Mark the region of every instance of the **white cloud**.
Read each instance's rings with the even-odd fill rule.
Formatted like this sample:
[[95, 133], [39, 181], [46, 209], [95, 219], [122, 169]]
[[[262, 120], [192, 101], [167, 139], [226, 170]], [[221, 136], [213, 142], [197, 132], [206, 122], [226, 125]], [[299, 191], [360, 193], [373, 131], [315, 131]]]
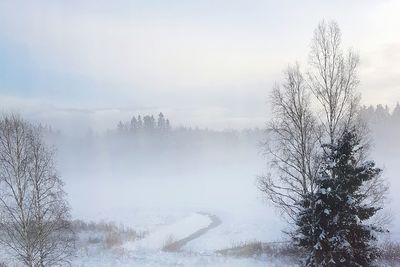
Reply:
[[119, 18], [101, 15], [81, 14], [57, 9], [43, 10], [33, 6], [27, 13], [16, 14], [12, 12], [2, 13], [2, 23], [8, 30], [7, 37], [26, 47], [36, 63], [44, 69], [49, 68], [60, 72], [83, 76], [97, 81], [127, 83], [137, 88], [156, 88], [160, 90], [182, 90], [188, 88], [215, 88], [228, 85], [271, 79], [268, 74], [276, 72], [276, 66], [282, 63], [282, 54], [274, 52], [282, 45], [279, 40], [270, 39], [271, 36], [249, 32], [244, 28], [213, 26], [189, 21], [190, 25], [179, 22], [167, 22], [160, 20], [137, 20], [127, 17]]

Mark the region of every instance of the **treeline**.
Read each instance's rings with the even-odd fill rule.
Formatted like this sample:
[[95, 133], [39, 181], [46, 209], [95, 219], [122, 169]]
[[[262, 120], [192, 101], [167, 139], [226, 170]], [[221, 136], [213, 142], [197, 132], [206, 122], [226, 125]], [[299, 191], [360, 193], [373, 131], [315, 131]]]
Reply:
[[[115, 128], [106, 131], [107, 136], [114, 136], [115, 133], [120, 134], [129, 135], [141, 133], [144, 135], [152, 133], [169, 133], [174, 132], [175, 134], [180, 133], [194, 134], [195, 133], [205, 135], [236, 135], [261, 138], [266, 129], [254, 128], [249, 128], [241, 130], [232, 129], [222, 130], [212, 130], [205, 128], [181, 126], [177, 126], [173, 127], [169, 119], [161, 112], [156, 116], [151, 114], [141, 115], [133, 115], [131, 119], [117, 122]], [[361, 106], [360, 113], [364, 121], [368, 123], [369, 127], [374, 135], [382, 131], [387, 132], [400, 133], [400, 103], [398, 103], [392, 111], [387, 105], [377, 104], [379, 105]], [[55, 137], [63, 134], [61, 130], [55, 129], [50, 125], [44, 124], [39, 124], [38, 126], [47, 137]], [[93, 137], [95, 133], [89, 126], [89, 132], [86, 134]], [[102, 133], [96, 133], [96, 135], [101, 137]]]
[[394, 126], [396, 125], [400, 125], [400, 105], [398, 102], [394, 109], [390, 111], [389, 107], [386, 105], [379, 104], [375, 106], [371, 105], [367, 107], [368, 106], [363, 106], [361, 109], [361, 114], [365, 120], [371, 124], [371, 126], [384, 123], [385, 124], [390, 124]]
[[361, 111], [361, 115], [368, 124], [371, 133], [370, 137], [372, 138], [373, 151], [378, 153], [379, 155], [390, 158], [398, 157], [398, 148], [400, 145], [400, 139], [397, 137], [400, 136], [400, 104], [398, 103], [393, 110], [389, 109], [388, 106], [384, 106], [380, 104], [376, 106], [362, 107]]
[[157, 143], [157, 140], [165, 144], [171, 142], [174, 144], [185, 144], [190, 143], [199, 145], [207, 143], [217, 143], [221, 144], [242, 141], [249, 141], [254, 144], [255, 144], [263, 138], [264, 130], [257, 128], [251, 128], [240, 130], [231, 129], [221, 130], [212, 130], [205, 128], [180, 126], [172, 127], [169, 119], [161, 112], [157, 115], [157, 118], [151, 114], [132, 116], [131, 120], [123, 121], [119, 121], [114, 129], [107, 131], [106, 137], [116, 140], [119, 139], [135, 141], [141, 143], [147, 143], [147, 141], [153, 144]]
[[146, 133], [153, 132], [160, 132], [167, 131], [171, 130], [171, 127], [169, 119], [165, 117], [163, 113], [159, 112], [157, 121], [153, 115], [144, 115], [143, 117], [140, 115], [134, 116], [128, 121], [120, 121], [117, 126], [117, 131], [120, 133], [129, 133], [148, 132]]

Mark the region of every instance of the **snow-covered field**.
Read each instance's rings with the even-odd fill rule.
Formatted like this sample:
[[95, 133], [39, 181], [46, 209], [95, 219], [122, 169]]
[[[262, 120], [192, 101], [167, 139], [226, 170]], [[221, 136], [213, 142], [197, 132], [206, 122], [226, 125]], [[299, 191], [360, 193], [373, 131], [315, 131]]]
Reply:
[[213, 223], [208, 214], [193, 213], [173, 223], [159, 226], [147, 234], [144, 238], [134, 241], [130, 241], [111, 249], [86, 249], [81, 248], [77, 256], [72, 263], [75, 266], [149, 266], [153, 267], [160, 266], [200, 266], [198, 267], [218, 266], [296, 266], [275, 258], [269, 258], [265, 256], [261, 256], [256, 258], [240, 258], [225, 256], [215, 252], [210, 251], [206, 252], [198, 251], [203, 249], [202, 245], [204, 241], [212, 242], [220, 233], [215, 233], [208, 236], [208, 232], [200, 237], [210, 236], [193, 247], [192, 243], [198, 239], [191, 241], [179, 251], [166, 252], [162, 249], [172, 236], [175, 240], [179, 240], [189, 236], [194, 233], [208, 226]]
[[164, 252], [142, 251], [134, 251], [136, 252], [120, 253], [121, 254], [106, 252], [102, 254], [97, 254], [89, 256], [81, 256], [73, 262], [73, 266], [82, 267], [126, 267], [130, 266], [157, 267], [179, 266], [198, 267], [241, 267], [245, 266], [252, 267], [287, 267], [294, 266], [278, 260], [277, 259], [257, 258], [237, 258], [214, 255], [187, 253], [172, 253]]
[[[100, 150], [90, 155], [90, 161], [85, 160], [89, 155], [81, 155], [61, 165], [60, 170], [65, 180], [73, 217], [87, 221], [111, 221], [128, 226], [138, 231], [147, 233], [144, 239], [125, 243], [117, 249], [111, 250], [80, 251], [73, 264], [75, 266], [289, 266], [292, 265], [262, 256], [255, 258], [238, 258], [219, 255], [216, 251], [255, 241], [270, 242], [286, 240], [287, 238], [282, 232], [287, 224], [272, 207], [268, 205], [256, 186], [257, 176], [266, 171], [264, 159], [259, 155], [256, 146], [243, 148], [230, 147], [215, 151], [201, 150], [197, 153], [165, 152], [139, 158], [128, 155], [110, 156], [107, 150]], [[161, 250], [166, 244], [183, 239], [210, 224], [210, 217], [203, 213], [216, 215], [222, 221], [218, 226], [188, 242], [178, 252], [166, 252]], [[394, 178], [399, 160], [385, 161], [384, 155], [377, 160], [385, 163], [386, 174], [391, 182], [390, 190], [395, 193], [400, 187]], [[393, 215], [391, 238], [397, 240], [399, 231], [396, 207], [400, 202], [396, 194], [391, 194], [389, 207]]]
[[[264, 163], [257, 153], [255, 146], [250, 149], [239, 150], [232, 147], [232, 154], [225, 151], [201, 151], [196, 155], [171, 155], [167, 154], [151, 158], [154, 166], [150, 162], [111, 158], [100, 152], [92, 156], [92, 162], [83, 163], [80, 159], [60, 167], [65, 180], [73, 217], [87, 221], [113, 221], [147, 233], [144, 239], [124, 244], [118, 254], [107, 252], [86, 256], [83, 252], [73, 265], [80, 266], [265, 266], [267, 259], [239, 259], [217, 255], [215, 251], [254, 241], [275, 241], [284, 239], [281, 233], [283, 221], [263, 199], [256, 186], [256, 176], [262, 173]], [[168, 242], [180, 240], [205, 227], [211, 223], [210, 218], [200, 212], [217, 216], [221, 222], [218, 226], [197, 237], [183, 246], [180, 252], [162, 252], [162, 247]]]
[[198, 213], [194, 213], [178, 221], [168, 225], [164, 225], [155, 230], [151, 232], [144, 238], [138, 241], [133, 241], [124, 245], [124, 249], [131, 250], [145, 249], [152, 250], [160, 250], [169, 243], [183, 239], [189, 236], [194, 233], [200, 229], [205, 228], [211, 224], [211, 220], [208, 215], [203, 215]]

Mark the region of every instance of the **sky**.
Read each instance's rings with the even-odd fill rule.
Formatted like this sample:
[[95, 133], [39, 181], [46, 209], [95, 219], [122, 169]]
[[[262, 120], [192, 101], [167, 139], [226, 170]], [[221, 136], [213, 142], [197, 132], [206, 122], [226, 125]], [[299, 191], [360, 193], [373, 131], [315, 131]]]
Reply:
[[49, 124], [66, 132], [74, 133], [87, 131], [89, 127], [99, 131], [114, 127], [119, 120], [127, 120], [131, 115], [163, 112], [169, 117], [174, 125], [196, 126], [213, 129], [263, 127], [268, 118], [268, 96], [272, 86], [282, 78], [282, 72], [287, 66], [296, 62], [305, 68], [313, 31], [322, 19], [337, 21], [341, 29], [344, 48], [351, 47], [359, 53], [361, 60], [359, 68], [360, 86], [364, 104], [386, 104], [392, 107], [400, 100], [400, 13], [400, 2], [396, 0], [312, 1], [254, 1], [218, 0], [190, 1], [81, 0], [59, 1], [5, 1], [0, 1], [0, 110], [19, 112], [33, 120]]

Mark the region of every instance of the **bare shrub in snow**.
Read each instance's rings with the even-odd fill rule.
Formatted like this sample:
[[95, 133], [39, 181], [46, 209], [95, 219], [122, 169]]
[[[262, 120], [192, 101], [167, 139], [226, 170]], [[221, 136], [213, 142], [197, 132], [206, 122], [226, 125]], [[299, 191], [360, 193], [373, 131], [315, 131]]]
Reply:
[[78, 235], [78, 244], [82, 247], [86, 247], [95, 245], [99, 245], [107, 249], [115, 249], [121, 246], [125, 242], [130, 241], [134, 241], [143, 238], [144, 234], [136, 231], [133, 229], [121, 225], [119, 226], [112, 222], [85, 222], [81, 220], [73, 220], [72, 225], [74, 230]]
[[300, 249], [289, 242], [275, 242], [265, 243], [258, 241], [254, 241], [252, 242], [245, 242], [241, 244], [236, 245], [230, 248], [217, 251], [217, 253], [228, 256], [247, 257], [255, 257], [266, 256], [269, 258], [277, 258], [284, 259], [288, 262], [295, 262], [300, 259], [304, 252]]
[[122, 244], [122, 240], [120, 235], [119, 233], [115, 231], [111, 231], [106, 234], [104, 241], [104, 243], [107, 249], [110, 249], [116, 246], [120, 246]]

